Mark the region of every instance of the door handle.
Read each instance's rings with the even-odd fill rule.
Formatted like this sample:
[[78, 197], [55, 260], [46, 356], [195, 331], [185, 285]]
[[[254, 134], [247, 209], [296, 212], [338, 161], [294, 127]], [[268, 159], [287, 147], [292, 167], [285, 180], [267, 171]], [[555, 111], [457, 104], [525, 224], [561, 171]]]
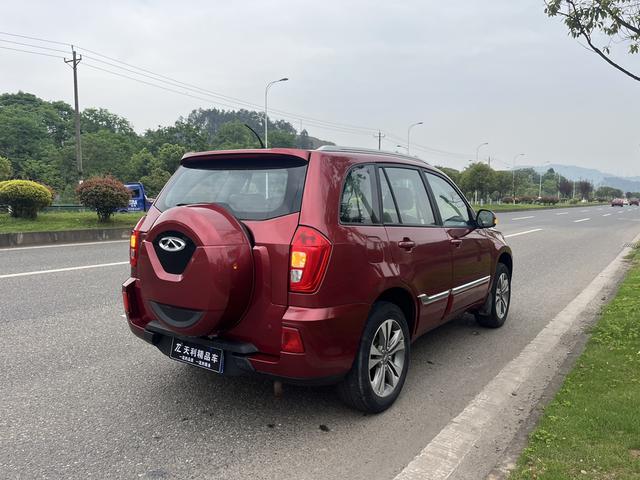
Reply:
[[457, 248], [460, 248], [462, 244], [462, 240], [460, 239], [453, 239], [450, 241], [452, 245], [453, 245]]
[[403, 240], [398, 242], [399, 247], [409, 251], [415, 247], [415, 242], [406, 237]]

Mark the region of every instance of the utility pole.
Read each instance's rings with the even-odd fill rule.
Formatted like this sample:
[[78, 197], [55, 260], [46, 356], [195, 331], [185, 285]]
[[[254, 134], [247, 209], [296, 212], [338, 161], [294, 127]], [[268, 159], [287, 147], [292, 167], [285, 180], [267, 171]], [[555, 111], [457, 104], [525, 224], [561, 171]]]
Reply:
[[386, 135], [381, 133], [380, 129], [378, 132], [378, 133], [373, 135], [373, 137], [378, 139], [378, 150], [381, 150], [381, 140], [386, 137]]
[[72, 47], [72, 59], [69, 60], [64, 58], [65, 63], [69, 64], [73, 67], [74, 90], [75, 114], [75, 126], [76, 148], [76, 159], [79, 183], [82, 183], [83, 179], [82, 150], [81, 143], [80, 120], [80, 116], [78, 94], [77, 67], [82, 59], [82, 55], [78, 56], [73, 46]]

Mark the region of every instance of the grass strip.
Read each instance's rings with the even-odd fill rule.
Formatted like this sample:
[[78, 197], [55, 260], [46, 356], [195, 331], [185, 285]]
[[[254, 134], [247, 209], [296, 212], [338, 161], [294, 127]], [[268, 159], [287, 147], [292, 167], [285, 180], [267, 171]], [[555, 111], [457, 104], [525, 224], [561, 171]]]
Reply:
[[0, 214], [0, 233], [48, 232], [51, 231], [59, 231], [126, 227], [133, 227], [144, 212], [126, 213], [120, 213], [114, 214], [109, 222], [99, 222], [96, 212], [45, 212], [39, 214], [35, 220], [29, 220], [17, 218], [13, 218], [8, 214], [4, 213]]
[[633, 264], [616, 296], [605, 308], [584, 351], [553, 401], [547, 406], [537, 428], [530, 434], [528, 446], [522, 452], [516, 468], [510, 476], [510, 480], [537, 479], [541, 480], [594, 479], [640, 480], [640, 249], [636, 248], [629, 259]]

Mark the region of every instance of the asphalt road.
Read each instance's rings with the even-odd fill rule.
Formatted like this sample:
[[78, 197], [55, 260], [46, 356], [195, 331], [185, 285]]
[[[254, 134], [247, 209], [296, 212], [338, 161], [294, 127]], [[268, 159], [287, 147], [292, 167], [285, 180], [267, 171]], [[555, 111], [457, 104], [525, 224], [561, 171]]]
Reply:
[[0, 478], [202, 478], [391, 479], [561, 310], [640, 232], [640, 208], [589, 207], [499, 214], [500, 226], [514, 252], [513, 302], [508, 323], [501, 330], [483, 330], [467, 315], [436, 330], [414, 343], [411, 368], [403, 393], [393, 408], [379, 416], [366, 416], [342, 406], [331, 388], [305, 388], [285, 386], [284, 398], [275, 398], [269, 381], [251, 378], [226, 378], [174, 362], [132, 335], [121, 315], [120, 284], [128, 276], [127, 264], [41, 274], [14, 276], [29, 272], [127, 261], [127, 242], [62, 247], [0, 250]]

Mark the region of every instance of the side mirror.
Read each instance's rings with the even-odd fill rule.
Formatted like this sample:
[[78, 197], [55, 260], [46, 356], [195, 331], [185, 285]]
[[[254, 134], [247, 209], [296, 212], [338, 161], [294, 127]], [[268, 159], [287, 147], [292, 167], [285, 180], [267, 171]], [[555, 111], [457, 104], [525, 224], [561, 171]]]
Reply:
[[492, 211], [486, 209], [482, 209], [478, 211], [476, 219], [476, 224], [478, 228], [494, 228], [497, 224], [497, 219], [495, 215]]

